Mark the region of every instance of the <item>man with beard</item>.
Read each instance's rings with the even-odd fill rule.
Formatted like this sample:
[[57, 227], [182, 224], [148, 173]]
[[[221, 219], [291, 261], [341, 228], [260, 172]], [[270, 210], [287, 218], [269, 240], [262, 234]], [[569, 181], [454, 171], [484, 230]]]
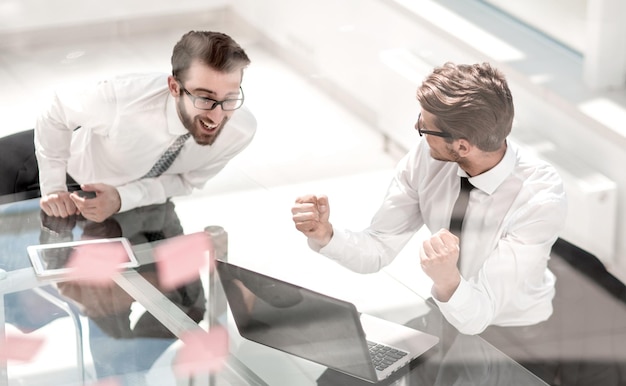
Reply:
[[[256, 130], [256, 121], [249, 111], [243, 107], [244, 95], [241, 85], [244, 69], [251, 63], [246, 53], [231, 37], [217, 32], [189, 31], [175, 45], [171, 59], [173, 74], [136, 74], [117, 77], [73, 93], [57, 93], [49, 107], [37, 120], [34, 133], [34, 141], [39, 172], [40, 206], [48, 216], [65, 217], [80, 213], [89, 220], [101, 221], [116, 213], [147, 205], [163, 203], [170, 197], [188, 194], [195, 188], [200, 188], [251, 142]], [[83, 191], [92, 194], [90, 198], [68, 190], [67, 182], [75, 182]]]
[[[449, 323], [465, 334], [479, 334], [491, 325], [506, 326], [529, 326], [545, 321], [552, 313], [552, 299], [555, 293], [555, 277], [547, 266], [552, 246], [565, 223], [566, 203], [562, 181], [551, 165], [529, 155], [507, 138], [511, 130], [514, 114], [513, 99], [503, 74], [488, 64], [460, 65], [447, 63], [427, 76], [416, 92], [422, 110], [414, 127], [423, 139], [400, 161], [382, 204], [367, 228], [359, 232], [338, 229], [329, 222], [330, 209], [327, 196], [305, 195], [297, 198], [291, 212], [297, 229], [307, 236], [310, 247], [354, 271], [365, 273], [378, 271], [391, 262], [417, 231], [424, 225], [433, 233], [421, 246], [419, 259], [423, 270], [432, 280], [431, 297]], [[469, 200], [462, 227], [453, 225], [453, 211], [463, 185], [470, 187]]]

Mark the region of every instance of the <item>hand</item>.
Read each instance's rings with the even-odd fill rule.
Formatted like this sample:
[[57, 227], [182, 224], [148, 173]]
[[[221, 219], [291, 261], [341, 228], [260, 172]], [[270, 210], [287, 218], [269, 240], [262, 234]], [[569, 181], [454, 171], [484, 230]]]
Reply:
[[327, 196], [306, 195], [297, 198], [295, 203], [292, 208], [292, 218], [295, 224], [296, 228], [309, 238], [323, 247], [331, 240], [333, 233], [333, 229], [329, 220], [330, 210]]
[[71, 232], [75, 225], [77, 220], [75, 216], [61, 217], [56, 217], [47, 215], [43, 210], [40, 214], [41, 223], [43, 228], [52, 232], [59, 234], [67, 232]]
[[459, 238], [446, 229], [442, 229], [424, 241], [420, 253], [421, 266], [423, 270], [433, 281], [433, 291], [437, 300], [445, 302], [449, 300], [456, 290], [460, 282], [460, 274], [457, 267], [459, 255]]
[[72, 241], [73, 237], [72, 230], [76, 224], [77, 220], [77, 216], [60, 217], [48, 216], [43, 210], [40, 212], [41, 226], [41, 230], [39, 240], [41, 244]]
[[121, 200], [117, 190], [114, 186], [99, 183], [93, 184], [80, 185], [83, 191], [89, 191], [97, 193], [95, 198], [88, 198], [80, 197], [77, 193], [73, 193], [69, 196], [80, 212], [86, 219], [97, 222], [101, 222], [119, 211], [121, 204]]
[[59, 191], [43, 196], [40, 200], [40, 206], [46, 215], [56, 217], [63, 217], [63, 218], [74, 215], [79, 214], [79, 210], [71, 198], [69, 192], [63, 191]]

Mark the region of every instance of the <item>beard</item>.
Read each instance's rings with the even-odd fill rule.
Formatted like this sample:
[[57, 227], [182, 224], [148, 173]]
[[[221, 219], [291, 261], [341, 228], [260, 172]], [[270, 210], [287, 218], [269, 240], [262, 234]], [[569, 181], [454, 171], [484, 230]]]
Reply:
[[457, 151], [454, 150], [451, 145], [446, 143], [444, 150], [440, 152], [430, 147], [430, 154], [432, 158], [439, 161], [450, 162], [460, 162], [461, 158]]
[[191, 134], [197, 144], [204, 146], [211, 145], [213, 144], [230, 118], [230, 116], [225, 116], [221, 123], [214, 129], [208, 130], [202, 121], [209, 122], [213, 124], [216, 123], [207, 118], [202, 118], [198, 115], [192, 117], [187, 111], [182, 98], [179, 98], [178, 105], [179, 116], [183, 125]]

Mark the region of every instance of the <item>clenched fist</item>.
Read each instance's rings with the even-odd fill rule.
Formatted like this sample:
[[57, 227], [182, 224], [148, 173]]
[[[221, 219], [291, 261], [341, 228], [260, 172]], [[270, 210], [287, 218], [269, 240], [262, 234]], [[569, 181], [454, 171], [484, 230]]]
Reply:
[[333, 233], [333, 229], [329, 219], [330, 211], [328, 199], [325, 195], [318, 196], [312, 195], [305, 195], [297, 198], [292, 208], [292, 218], [297, 229], [309, 238], [318, 244], [323, 247], [331, 240]]

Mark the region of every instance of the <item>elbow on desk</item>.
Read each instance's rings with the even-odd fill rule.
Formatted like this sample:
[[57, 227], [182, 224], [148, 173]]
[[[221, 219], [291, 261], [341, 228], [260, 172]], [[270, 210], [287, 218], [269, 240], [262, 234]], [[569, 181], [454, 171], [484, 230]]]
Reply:
[[489, 324], [464, 324], [466, 325], [455, 326], [460, 333], [466, 335], [478, 335], [484, 332], [489, 326]]

